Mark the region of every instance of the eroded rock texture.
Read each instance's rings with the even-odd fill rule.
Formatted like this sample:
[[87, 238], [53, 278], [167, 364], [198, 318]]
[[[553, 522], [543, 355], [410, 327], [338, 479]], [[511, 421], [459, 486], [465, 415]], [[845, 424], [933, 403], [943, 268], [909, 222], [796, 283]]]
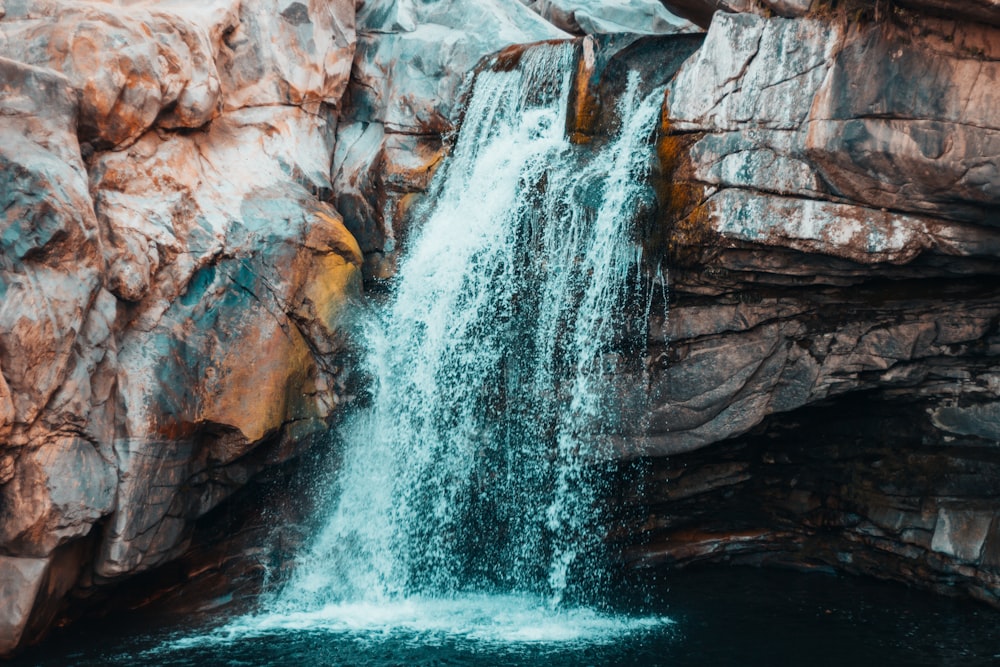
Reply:
[[[343, 323], [362, 287], [362, 266], [375, 279], [390, 273], [405, 209], [427, 186], [447, 134], [455, 128], [463, 83], [483, 57], [509, 45], [569, 37], [557, 24], [577, 32], [672, 32], [685, 25], [652, 0], [593, 4], [384, 0], [305, 3], [288, 0], [241, 0], [117, 2], [18, 0], [0, 5], [0, 299], [0, 655], [40, 638], [54, 619], [82, 606], [81, 600], [104, 600], [127, 579], [181, 561], [202, 572], [226, 539], [213, 532], [211, 548], [199, 521], [262, 471], [297, 455], [325, 432], [349, 395]], [[153, 596], [162, 585], [154, 573], [144, 579]]]
[[350, 3], [262, 2], [104, 4], [55, 2], [6, 3], [0, 25], [0, 197], [4, 213], [0, 240], [0, 654], [42, 634], [71, 589], [76, 595], [163, 563], [187, 549], [193, 521], [223, 500], [263, 466], [287, 458], [309, 434], [321, 432], [345, 396], [340, 320], [350, 300], [360, 293], [361, 250], [329, 203], [331, 159], [338, 104], [348, 81], [355, 46], [354, 9]]
[[407, 213], [426, 189], [444, 150], [444, 138], [456, 129], [463, 87], [478, 63], [486, 56], [508, 46], [583, 35], [664, 34], [690, 30], [694, 28], [648, 0], [596, 2], [550, 1], [517, 3], [495, 1], [470, 3], [453, 1], [424, 3], [392, 0], [372, 0], [361, 5], [358, 15], [358, 50], [338, 129], [333, 177], [336, 205], [365, 255], [365, 276], [371, 286], [392, 276], [399, 251], [405, 241]]
[[651, 412], [635, 415], [636, 432], [624, 441], [627, 455], [651, 456], [644, 526], [634, 528], [647, 544], [629, 551], [639, 562], [681, 565], [706, 561], [820, 565], [903, 580], [945, 591], [966, 591], [996, 605], [1000, 586], [995, 556], [994, 518], [1000, 515], [993, 470], [1000, 460], [1000, 191], [998, 78], [1000, 74], [1000, 32], [986, 25], [945, 20], [905, 9], [876, 20], [787, 11], [790, 18], [716, 12], [703, 47], [683, 65], [667, 94], [659, 152], [665, 178], [659, 185], [661, 224], [648, 242], [669, 256], [671, 264], [670, 318], [653, 322]]
[[366, 257], [365, 274], [370, 281], [391, 277], [403, 236], [406, 213], [416, 197], [425, 191], [443, 152], [443, 136], [454, 130], [455, 114], [463, 82], [483, 57], [511, 44], [568, 38], [567, 34], [520, 4], [490, 0], [484, 3], [440, 2], [425, 3], [390, 0], [365, 1], [358, 14], [358, 51], [338, 131], [333, 170], [335, 202]]
[[669, 10], [678, 16], [686, 18], [707, 29], [716, 12], [735, 13], [754, 13], [764, 16], [799, 17], [812, 15], [859, 19], [863, 17], [885, 19], [911, 10], [922, 16], [935, 16], [996, 26], [1000, 25], [1000, 4], [995, 0], [766, 0], [660, 0]]

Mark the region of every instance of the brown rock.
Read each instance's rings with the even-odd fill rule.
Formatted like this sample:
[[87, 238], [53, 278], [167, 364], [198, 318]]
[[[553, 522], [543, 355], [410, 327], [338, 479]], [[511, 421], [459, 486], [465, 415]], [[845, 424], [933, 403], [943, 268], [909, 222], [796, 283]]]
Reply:
[[80, 94], [80, 139], [106, 145], [129, 144], [163, 115], [162, 122], [167, 127], [199, 127], [216, 115], [220, 91], [214, 46], [203, 32], [174, 14], [140, 7], [116, 7], [104, 4], [76, 3], [67, 4], [42, 1], [20, 4], [15, 11], [9, 11], [0, 25], [0, 53], [20, 61], [57, 70], [66, 75]]
[[14, 438], [24, 443], [23, 429], [35, 421], [70, 370], [74, 344], [99, 285], [100, 258], [97, 226], [76, 139], [77, 101], [65, 78], [53, 72], [0, 59], [0, 74], [9, 93], [0, 98], [0, 133], [5, 139], [0, 145], [0, 210], [5, 211], [0, 224], [0, 285], [4, 301], [0, 311], [0, 366], [7, 386], [0, 388], [1, 431], [10, 433], [13, 425], [19, 429]]
[[20, 453], [13, 478], [1, 490], [3, 501], [0, 505], [0, 541], [6, 552], [24, 556], [45, 557], [61, 544], [87, 534], [95, 521], [110, 512], [113, 507], [116, 474], [110, 463], [102, 458], [91, 444], [81, 439], [64, 437]]
[[349, 79], [356, 41], [354, 3], [344, 0], [320, 3], [291, 0], [253, 0], [230, 3], [239, 20], [224, 27], [217, 58], [226, 109], [275, 104], [303, 105], [313, 110], [322, 102], [338, 107]]
[[0, 445], [0, 549], [4, 554], [0, 619], [3, 653], [42, 636], [86, 566], [94, 586], [163, 563], [185, 550], [193, 523], [265, 466], [293, 456], [300, 441], [325, 428], [346, 393], [341, 320], [360, 288], [361, 251], [328, 203], [334, 128], [354, 49], [353, 2], [314, 5], [246, 2], [115, 4], [37, 1], [9, 6], [0, 23], [0, 53], [34, 64], [0, 58], [0, 211]]
[[4, 611], [0, 616], [0, 653], [7, 654], [17, 648], [26, 627], [48, 564], [46, 558], [16, 558], [0, 555], [0, 602]]

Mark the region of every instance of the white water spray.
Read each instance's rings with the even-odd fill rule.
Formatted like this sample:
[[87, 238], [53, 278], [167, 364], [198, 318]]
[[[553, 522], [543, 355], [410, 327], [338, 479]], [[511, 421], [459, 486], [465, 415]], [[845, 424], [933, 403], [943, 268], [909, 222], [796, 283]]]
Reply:
[[453, 153], [437, 177], [422, 219], [418, 220], [389, 303], [366, 324], [367, 369], [374, 380], [371, 406], [353, 417], [341, 433], [345, 448], [328, 518], [271, 610], [287, 619], [326, 609], [385, 608], [418, 601], [527, 595], [551, 609], [595, 586], [600, 576], [601, 525], [596, 503], [600, 490], [595, 464], [607, 457], [607, 436], [616, 427], [607, 392], [623, 333], [645, 338], [645, 313], [634, 305], [640, 253], [635, 226], [651, 152], [648, 140], [657, 119], [662, 91], [640, 102], [632, 79], [618, 109], [622, 122], [617, 137], [597, 149], [581, 150], [566, 140], [564, 129], [573, 63], [572, 44], [531, 47], [512, 71], [487, 71], [478, 76]]

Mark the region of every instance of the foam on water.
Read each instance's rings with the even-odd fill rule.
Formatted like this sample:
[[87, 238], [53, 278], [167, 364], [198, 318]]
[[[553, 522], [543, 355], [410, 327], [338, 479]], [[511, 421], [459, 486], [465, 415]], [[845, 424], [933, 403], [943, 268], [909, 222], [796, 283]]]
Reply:
[[248, 639], [303, 633], [325, 633], [372, 642], [408, 641], [429, 646], [446, 641], [489, 648], [527, 646], [581, 647], [607, 644], [635, 634], [662, 629], [673, 622], [664, 616], [631, 617], [603, 614], [583, 607], [554, 609], [545, 600], [534, 596], [507, 594], [467, 594], [447, 598], [414, 596], [392, 601], [359, 601], [331, 603], [316, 609], [245, 616], [207, 633], [174, 639], [164, 643], [154, 651], [161, 654], [242, 642]]

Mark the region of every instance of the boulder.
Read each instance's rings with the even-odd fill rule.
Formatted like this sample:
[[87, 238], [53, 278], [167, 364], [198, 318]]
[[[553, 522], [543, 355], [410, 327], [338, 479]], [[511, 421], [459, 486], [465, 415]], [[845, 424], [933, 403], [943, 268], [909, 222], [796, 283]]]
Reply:
[[[99, 572], [108, 577], [154, 566], [181, 548], [185, 522], [206, 512], [225, 495], [206, 491], [205, 498], [182, 511], [171, 509], [179, 488], [206, 466], [229, 465], [292, 422], [313, 422], [318, 429], [333, 412], [346, 378], [325, 356], [337, 351], [341, 319], [349, 297], [359, 291], [360, 250], [332, 208], [316, 200], [310, 192], [328, 187], [330, 145], [316, 140], [327, 132], [321, 119], [296, 107], [257, 107], [224, 114], [205, 133], [189, 136], [148, 133], [127, 152], [106, 153], [94, 162], [92, 187], [103, 228], [108, 230], [109, 277], [119, 299], [130, 303], [132, 326], [119, 335], [118, 379], [125, 420], [115, 450], [123, 480]], [[149, 498], [149, 477], [163, 478], [152, 488], [165, 497]]]
[[17, 648], [26, 627], [48, 563], [45, 558], [19, 558], [0, 556], [0, 597], [5, 613], [0, 614], [0, 653], [8, 654]]
[[233, 2], [94, 3], [34, 1], [7, 3], [0, 14], [0, 180], [0, 296], [0, 598], [0, 653], [42, 638], [72, 589], [94, 591], [183, 554], [196, 521], [265, 468], [299, 454], [311, 434], [326, 432], [349, 391], [343, 358], [345, 320], [360, 289], [361, 250], [329, 203], [334, 132], [354, 53], [353, 2], [306, 6], [299, 3]]
[[131, 143], [156, 121], [168, 127], [199, 127], [213, 118], [220, 102], [220, 83], [215, 60], [216, 49], [204, 31], [169, 12], [139, 7], [118, 7], [101, 3], [65, 3], [44, 1], [8, 4], [0, 26], [0, 54], [19, 61], [53, 69], [68, 77], [80, 96], [79, 123], [81, 140], [105, 147]]
[[690, 31], [695, 29], [691, 23], [672, 14], [657, 0], [612, 0], [608, 2], [597, 3], [580, 0], [521, 0], [524, 4], [561, 30], [574, 35], [590, 35], [623, 33], [636, 34], [667, 34]]
[[[354, 3], [346, 0], [319, 3], [294, 0], [254, 0], [238, 2], [223, 0], [237, 19], [222, 29], [217, 58], [225, 107], [229, 109], [277, 104], [301, 105], [313, 109], [322, 103], [337, 107], [349, 80], [356, 39]], [[187, 7], [177, 7], [178, 16], [186, 15]]]

